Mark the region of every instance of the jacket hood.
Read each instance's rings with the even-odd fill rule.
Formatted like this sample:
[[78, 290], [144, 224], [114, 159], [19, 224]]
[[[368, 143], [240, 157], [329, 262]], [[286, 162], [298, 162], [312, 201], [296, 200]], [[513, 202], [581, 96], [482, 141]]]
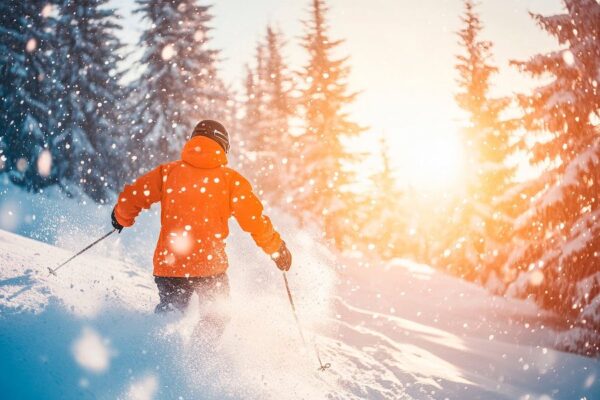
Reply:
[[201, 136], [196, 136], [187, 141], [181, 153], [181, 159], [185, 162], [197, 168], [201, 168], [208, 169], [223, 166], [227, 164], [227, 158], [225, 152], [217, 142], [207, 137]]

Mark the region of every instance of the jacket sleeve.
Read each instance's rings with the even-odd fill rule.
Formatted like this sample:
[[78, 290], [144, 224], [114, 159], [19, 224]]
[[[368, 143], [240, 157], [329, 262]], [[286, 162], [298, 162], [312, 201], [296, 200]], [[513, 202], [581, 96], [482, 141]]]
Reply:
[[163, 168], [165, 168], [161, 165], [137, 179], [134, 183], [125, 186], [123, 190], [120, 194], [115, 209], [115, 216], [118, 222], [125, 227], [132, 226], [142, 209], [148, 209], [154, 203], [160, 200], [162, 195]]
[[230, 183], [231, 187], [230, 194], [230, 203], [232, 214], [236, 219], [242, 229], [246, 232], [250, 233], [256, 244], [265, 252], [270, 255], [276, 252], [282, 244], [282, 240], [279, 234], [275, 230], [269, 218], [263, 214], [263, 207], [260, 201], [253, 192], [250, 183], [238, 173], [234, 172]]

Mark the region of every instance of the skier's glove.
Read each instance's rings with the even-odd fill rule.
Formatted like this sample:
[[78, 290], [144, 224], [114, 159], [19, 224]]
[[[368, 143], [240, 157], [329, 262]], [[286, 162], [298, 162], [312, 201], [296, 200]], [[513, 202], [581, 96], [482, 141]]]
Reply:
[[285, 243], [283, 241], [278, 251], [272, 254], [272, 257], [278, 268], [283, 271], [287, 271], [290, 269], [292, 262], [292, 256]]
[[114, 207], [111, 216], [111, 222], [113, 227], [120, 233], [124, 227], [118, 222], [115, 216], [115, 210]]

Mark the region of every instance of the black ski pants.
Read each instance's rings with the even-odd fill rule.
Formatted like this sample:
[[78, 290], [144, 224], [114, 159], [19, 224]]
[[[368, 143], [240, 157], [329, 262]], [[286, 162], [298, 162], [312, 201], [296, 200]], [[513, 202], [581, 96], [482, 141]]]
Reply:
[[193, 293], [197, 293], [201, 303], [209, 301], [213, 301], [219, 298], [229, 298], [229, 283], [227, 273], [209, 277], [161, 277], [155, 276], [155, 281], [159, 291], [160, 302], [155, 309], [156, 314], [172, 310], [178, 310], [182, 311], [186, 308]]

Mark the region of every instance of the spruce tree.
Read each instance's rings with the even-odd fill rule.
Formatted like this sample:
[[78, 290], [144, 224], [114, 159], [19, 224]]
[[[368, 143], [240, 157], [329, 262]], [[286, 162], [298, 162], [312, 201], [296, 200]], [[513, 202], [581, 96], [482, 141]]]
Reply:
[[533, 294], [540, 304], [557, 311], [568, 318], [572, 329], [565, 335], [563, 344], [566, 348], [590, 355], [600, 353], [600, 206], [600, 144], [598, 122], [600, 115], [600, 91], [598, 77], [600, 69], [600, 4], [593, 0], [563, 0], [565, 11], [557, 15], [547, 16], [532, 14], [533, 18], [541, 28], [556, 38], [561, 49], [547, 53], [536, 55], [526, 61], [514, 62], [521, 70], [535, 77], [551, 77], [550, 81], [536, 88], [532, 93], [518, 96], [525, 113], [522, 123], [528, 131], [538, 133], [538, 139], [531, 149], [531, 162], [544, 168], [545, 172], [526, 187], [529, 206], [515, 222], [521, 242], [512, 255], [507, 267], [516, 277], [508, 293], [525, 296]]
[[363, 222], [363, 226], [360, 230], [360, 237], [355, 238], [357, 242], [363, 242], [367, 241], [367, 250], [376, 251], [377, 256], [386, 259], [405, 255], [409, 247], [407, 221], [405, 213], [406, 206], [403, 202], [404, 194], [398, 188], [391, 163], [390, 150], [386, 138], [382, 135], [379, 141], [378, 159], [381, 163], [381, 169], [370, 177], [372, 188], [370, 194], [366, 217]]
[[116, 154], [121, 148], [118, 116], [120, 105], [123, 101], [122, 90], [118, 82], [121, 76], [117, 71], [117, 63], [120, 59], [118, 54], [121, 45], [114, 32], [121, 27], [116, 22], [115, 10], [106, 7], [108, 0], [61, 0], [56, 30], [57, 47], [55, 56], [60, 65], [56, 78], [63, 90], [59, 104], [55, 112], [60, 124], [57, 128], [57, 134], [51, 140], [55, 159], [60, 172], [58, 177], [68, 190], [73, 190], [68, 183], [82, 187], [84, 191], [97, 201], [104, 201], [111, 191], [117, 187], [117, 174], [120, 168], [115, 168]]
[[257, 150], [260, 150], [261, 134], [263, 129], [262, 116], [264, 109], [263, 82], [262, 77], [264, 74], [264, 45], [260, 41], [256, 47], [254, 65], [245, 65], [246, 74], [244, 84], [244, 95], [240, 105], [243, 110], [244, 115], [241, 121], [241, 134], [237, 144], [239, 151], [237, 155], [237, 164], [244, 172], [252, 182], [256, 190], [256, 178], [260, 175], [258, 164], [260, 161], [257, 156]]
[[261, 121], [262, 97], [259, 92], [258, 84], [259, 82], [258, 75], [255, 70], [248, 65], [246, 65], [246, 77], [244, 86], [245, 92], [244, 111], [245, 109], [244, 121], [244, 125], [247, 132], [244, 135], [244, 141], [252, 141]]
[[254, 67], [247, 65], [246, 70], [244, 114], [244, 130], [243, 137], [245, 154], [247, 167], [253, 175], [257, 175], [257, 159], [256, 152], [263, 150], [263, 132], [267, 123], [265, 117], [266, 102], [265, 98], [266, 88], [265, 73], [266, 57], [264, 44], [260, 41], [256, 46]]
[[299, 102], [304, 109], [305, 131], [299, 141], [301, 156], [299, 162], [302, 166], [296, 185], [299, 188], [294, 200], [298, 207], [322, 218], [327, 236], [335, 240], [340, 238], [341, 234], [335, 221], [341, 221], [352, 200], [352, 195], [345, 189], [354, 179], [346, 164], [356, 161], [356, 156], [349, 153], [343, 142], [343, 138], [355, 136], [362, 132], [363, 128], [351, 121], [345, 109], [355, 99], [356, 93], [348, 93], [347, 82], [349, 71], [346, 58], [335, 58], [333, 54], [342, 41], [330, 39], [326, 17], [327, 7], [324, 0], [312, 0], [311, 19], [305, 22], [305, 34], [303, 38], [303, 45], [309, 56], [308, 64], [299, 72], [299, 79], [303, 86], [300, 90]]
[[465, 198], [458, 210], [457, 222], [460, 226], [460, 236], [446, 253], [447, 267], [453, 272], [467, 279], [479, 279], [485, 281], [490, 273], [501, 270], [510, 234], [507, 212], [497, 205], [496, 201], [507, 191], [512, 180], [514, 169], [506, 165], [507, 158], [514, 152], [510, 143], [510, 134], [509, 123], [501, 119], [501, 114], [511, 102], [508, 98], [492, 98], [489, 94], [491, 77], [497, 72], [497, 68], [490, 63], [492, 43], [480, 38], [483, 27], [472, 0], [465, 0], [465, 10], [461, 19], [464, 26], [458, 33], [460, 46], [464, 51], [457, 56], [458, 85], [459, 91], [456, 95], [456, 102], [468, 115], [468, 126], [461, 131], [467, 157], [467, 189]]
[[53, 157], [50, 152], [48, 138], [53, 135], [56, 120], [52, 112], [52, 105], [59, 96], [60, 87], [53, 81], [56, 65], [53, 59], [53, 29], [55, 21], [51, 13], [51, 5], [46, 1], [26, 1], [9, 0], [0, 2], [0, 84], [0, 124], [3, 128], [0, 134], [0, 172], [8, 173], [12, 181], [31, 190], [38, 190], [45, 186], [56, 182], [56, 166], [52, 164]]
[[288, 167], [288, 161], [291, 156], [289, 147], [293, 142], [290, 132], [290, 121], [294, 114], [293, 100], [292, 96], [293, 84], [291, 73], [284, 61], [282, 53], [283, 43], [282, 35], [269, 25], [266, 31], [265, 41], [258, 44], [256, 54], [256, 65], [254, 69], [247, 67], [244, 139], [246, 151], [250, 159], [247, 159], [248, 169], [259, 191], [264, 191], [267, 199], [280, 201], [287, 193], [285, 182], [289, 180]]
[[292, 97], [292, 92], [294, 88], [293, 80], [288, 67], [283, 58], [282, 51], [283, 51], [284, 41], [281, 33], [275, 30], [272, 26], [268, 26], [266, 34], [266, 44], [267, 56], [265, 72], [265, 78], [267, 82], [266, 89], [267, 98], [266, 100], [269, 124], [267, 136], [289, 143], [286, 139], [289, 135], [290, 125], [289, 119], [294, 115], [294, 101]]
[[130, 148], [135, 174], [139, 168], [148, 168], [158, 163], [177, 158], [184, 142], [189, 136], [195, 124], [202, 119], [226, 120], [227, 101], [228, 97], [227, 90], [217, 75], [217, 64], [218, 51], [210, 48], [209, 24], [212, 19], [209, 6], [198, 5], [195, 0], [136, 0], [139, 6], [136, 12], [141, 14], [149, 26], [143, 33], [140, 44], [145, 50], [141, 63], [144, 70], [139, 79], [132, 84], [132, 101], [135, 106], [134, 115], [134, 135]]

